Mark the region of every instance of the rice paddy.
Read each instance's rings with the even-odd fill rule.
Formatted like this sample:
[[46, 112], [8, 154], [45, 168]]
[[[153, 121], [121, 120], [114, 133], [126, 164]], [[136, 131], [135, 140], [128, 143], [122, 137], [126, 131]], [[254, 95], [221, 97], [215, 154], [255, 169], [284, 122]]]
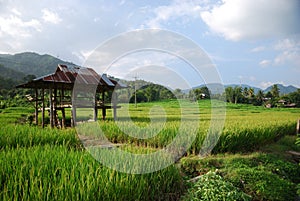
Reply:
[[[43, 128], [20, 121], [33, 112], [32, 108], [8, 108], [0, 111], [0, 183], [0, 200], [7, 200], [179, 200], [186, 190], [186, 186], [180, 168], [175, 164], [155, 172], [143, 174], [129, 174], [116, 171], [107, 167], [95, 160], [83, 146], [77, 134], [78, 128], [57, 129]], [[184, 120], [191, 127], [197, 124], [197, 129], [191, 128], [183, 131], [187, 138], [191, 137], [191, 146], [186, 145], [184, 155], [199, 155], [210, 126], [211, 116], [211, 106], [209, 101], [199, 101], [199, 111], [191, 111], [185, 120], [181, 118], [181, 109], [177, 101], [164, 101], [166, 102], [140, 103], [136, 109], [133, 105], [129, 105], [130, 118], [120, 110], [117, 122], [113, 121], [111, 110], [107, 114], [108, 120], [98, 120], [97, 125], [110, 142], [123, 145], [118, 148], [130, 153], [146, 154], [156, 152], [170, 144], [176, 137]], [[264, 145], [278, 140], [285, 135], [291, 135], [295, 133], [296, 121], [299, 117], [300, 109], [292, 108], [288, 109], [276, 108], [269, 109], [245, 105], [238, 105], [228, 104], [226, 110], [226, 117], [223, 131], [212, 150], [213, 153], [246, 153], [260, 149]], [[195, 135], [191, 135], [190, 131], [195, 131]], [[86, 128], [85, 131], [84, 135], [88, 135]], [[157, 108], [151, 111], [154, 105]], [[160, 110], [165, 110], [162, 114]]]

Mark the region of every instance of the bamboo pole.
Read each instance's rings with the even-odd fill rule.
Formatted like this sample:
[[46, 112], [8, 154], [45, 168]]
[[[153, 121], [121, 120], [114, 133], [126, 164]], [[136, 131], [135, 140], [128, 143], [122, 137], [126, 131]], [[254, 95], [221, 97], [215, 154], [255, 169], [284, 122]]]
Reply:
[[43, 94], [41, 94], [42, 106], [42, 128], [44, 128], [45, 120], [45, 109], [44, 94], [44, 90], [43, 88], [41, 93]]
[[75, 104], [76, 105], [75, 101], [76, 95], [75, 91], [72, 91], [72, 97], [71, 102], [72, 100], [71, 115], [71, 126], [74, 127], [75, 127], [76, 123], [75, 124], [76, 114], [76, 108]]
[[54, 118], [53, 105], [53, 90], [51, 87], [49, 90], [49, 97], [50, 111], [50, 125], [52, 129], [54, 126], [54, 121], [53, 123]]
[[97, 121], [98, 117], [98, 113], [97, 102], [97, 98], [95, 93], [94, 109], [94, 121]]
[[66, 123], [65, 116], [65, 110], [63, 102], [64, 93], [64, 89], [62, 86], [61, 93], [60, 102], [62, 109], [62, 128], [65, 128], [66, 125], [64, 124]]
[[117, 96], [116, 92], [113, 92], [112, 96], [112, 100], [113, 112], [113, 117], [116, 122], [117, 118]]
[[102, 119], [105, 120], [106, 116], [105, 100], [105, 92], [103, 89], [102, 94], [102, 105], [103, 103], [102, 112]]
[[39, 89], [35, 88], [35, 124], [38, 125], [38, 90]]

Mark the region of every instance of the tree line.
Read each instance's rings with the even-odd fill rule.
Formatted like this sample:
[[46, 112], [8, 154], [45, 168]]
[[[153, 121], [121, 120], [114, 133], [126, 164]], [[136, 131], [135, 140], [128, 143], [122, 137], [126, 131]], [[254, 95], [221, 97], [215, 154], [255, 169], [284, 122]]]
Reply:
[[[260, 89], [256, 94], [253, 88], [237, 86], [233, 87], [230, 86], [225, 88], [225, 92], [221, 95], [211, 94], [209, 88], [205, 86], [199, 88], [191, 89], [188, 93], [179, 89], [172, 90], [161, 85], [147, 82], [143, 80], [127, 81], [121, 81], [129, 87], [118, 91], [118, 101], [122, 103], [128, 103], [126, 102], [134, 103], [136, 99], [137, 103], [144, 102], [149, 102], [173, 99], [187, 99], [194, 101], [213, 98], [214, 99], [220, 99], [225, 100], [230, 103], [236, 104], [240, 103], [247, 104], [252, 104], [258, 106], [265, 105], [263, 106], [275, 107], [288, 106], [292, 104], [295, 107], [300, 107], [300, 88], [295, 92], [280, 96], [280, 91], [276, 83], [272, 86], [271, 90], [265, 93]], [[19, 81], [8, 80], [0, 77], [0, 108], [15, 106], [19, 106], [28, 104], [24, 97], [27, 94], [34, 93], [29, 89], [18, 89], [14, 88], [17, 84], [26, 82], [35, 78], [33, 75], [28, 75]], [[111, 97], [110, 91], [106, 96], [107, 103], [109, 102]], [[284, 102], [280, 102], [280, 100], [284, 100]]]
[[260, 90], [256, 93], [254, 93], [254, 89], [245, 87], [243, 88], [239, 86], [233, 87], [228, 87], [225, 89], [225, 93], [227, 102], [233, 103], [235, 104], [239, 103], [252, 104], [257, 106], [264, 105], [270, 107], [292, 106], [296, 107], [300, 107], [300, 89], [299, 89], [295, 92], [290, 93], [285, 95], [280, 96], [280, 91], [278, 87], [278, 85], [274, 84], [271, 88], [271, 90], [265, 93], [261, 90]]

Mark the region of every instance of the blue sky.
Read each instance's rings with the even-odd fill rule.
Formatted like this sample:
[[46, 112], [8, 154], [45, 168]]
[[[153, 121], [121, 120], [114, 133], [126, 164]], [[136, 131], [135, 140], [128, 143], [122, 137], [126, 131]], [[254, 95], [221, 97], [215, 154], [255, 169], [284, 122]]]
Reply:
[[[68, 0], [64, 1], [52, 0], [35, 1], [31, 0], [0, 0], [0, 53], [15, 53], [29, 51], [56, 56], [64, 60], [71, 61], [79, 65], [84, 65], [89, 55], [101, 44], [115, 36], [129, 31], [153, 28], [173, 31], [193, 41], [206, 52], [219, 73], [224, 84], [243, 83], [258, 87], [265, 88], [275, 83], [300, 87], [300, 0], [233, 0], [211, 1], [207, 0], [193, 1], [168, 0], [164, 1], [123, 0], [119, 1], [90, 1]], [[115, 76], [131, 78], [136, 74], [142, 78], [146, 73], [150, 74], [160, 70], [157, 66], [170, 64], [170, 59], [174, 62], [178, 61], [176, 65], [182, 65], [180, 72], [185, 72], [184, 64], [177, 58], [172, 58], [163, 54], [154, 53], [148, 57], [144, 54], [130, 56], [120, 61], [124, 68], [112, 68], [110, 73]], [[139, 58], [140, 71], [135, 72], [125, 68], [125, 62], [128, 66], [133, 58]], [[202, 84], [200, 80], [193, 80], [193, 84], [197, 83]], [[155, 62], [150, 60], [155, 56]]]

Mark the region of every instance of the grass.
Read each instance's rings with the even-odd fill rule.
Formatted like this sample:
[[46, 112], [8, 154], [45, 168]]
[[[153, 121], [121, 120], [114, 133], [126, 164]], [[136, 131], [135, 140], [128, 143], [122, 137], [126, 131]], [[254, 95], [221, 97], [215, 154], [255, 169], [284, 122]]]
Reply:
[[[200, 160], [195, 156], [189, 156], [181, 159], [181, 170], [185, 173], [186, 177], [191, 178], [200, 175], [204, 175], [210, 171], [216, 171], [225, 181], [230, 183], [237, 189], [246, 193], [252, 197], [252, 200], [294, 200], [297, 196], [296, 187], [300, 180], [300, 166], [292, 160], [290, 156], [286, 155], [286, 150], [290, 150], [299, 151], [300, 148], [294, 146], [295, 140], [295, 136], [286, 136], [275, 143], [270, 144], [264, 147], [259, 151], [246, 154], [229, 154], [231, 153], [212, 155]], [[188, 195], [190, 197], [190, 191]]]
[[[26, 121], [27, 116], [33, 112], [33, 108], [8, 108], [0, 111], [0, 164], [0, 200], [177, 200], [187, 198], [182, 196], [186, 192], [194, 192], [200, 189], [206, 189], [216, 188], [213, 182], [202, 187], [197, 185], [186, 191], [190, 184], [184, 182], [184, 178], [188, 179], [199, 175], [203, 175], [211, 171], [215, 173], [210, 180], [223, 187], [236, 195], [243, 192], [249, 195], [255, 200], [289, 200], [295, 197], [296, 184], [300, 182], [298, 164], [293, 163], [286, 153], [287, 150], [299, 150], [294, 144], [296, 136], [288, 136], [295, 133], [296, 121], [299, 117], [300, 109], [293, 109], [275, 108], [269, 109], [247, 105], [241, 105], [227, 104], [225, 124], [222, 135], [213, 150], [213, 155], [200, 160], [198, 155], [210, 125], [211, 115], [211, 105], [209, 101], [199, 101], [200, 111], [193, 108], [187, 112], [185, 118], [181, 119], [181, 109], [178, 101], [169, 101], [138, 104], [137, 108], [129, 104], [130, 119], [124, 111], [119, 111], [119, 122], [114, 122], [110, 110], [106, 121], [100, 120], [94, 129], [101, 129], [110, 142], [125, 144], [118, 149], [137, 154], [154, 153], [176, 139], [178, 144], [188, 149], [186, 156], [177, 164], [153, 173], [143, 174], [126, 174], [105, 167], [98, 162], [83, 148], [77, 135], [78, 130], [70, 128], [61, 130], [29, 125]], [[184, 140], [190, 140], [194, 143], [189, 147], [184, 144], [179, 144]], [[86, 135], [94, 135], [95, 130], [84, 129]], [[182, 129], [182, 138], [177, 138], [179, 129]], [[186, 126], [180, 127], [183, 121]], [[195, 137], [190, 132], [195, 132]]]
[[[99, 123], [102, 130], [110, 141], [118, 143], [133, 143], [137, 145], [142, 145], [151, 147], [162, 148], [169, 144], [174, 138], [178, 132], [181, 123], [190, 124], [190, 130], [186, 135], [192, 137], [193, 128], [199, 126], [196, 132], [197, 136], [188, 152], [196, 154], [200, 152], [202, 145], [211, 123], [211, 105], [209, 101], [199, 101], [200, 112], [192, 111], [185, 116], [187, 120], [186, 122], [181, 119], [181, 114], [180, 107], [177, 101], [167, 101], [165, 102], [144, 103], [138, 105], [138, 108], [134, 108], [134, 105], [130, 105], [129, 112], [130, 118], [125, 112], [119, 111], [119, 117], [120, 123], [116, 124], [110, 117], [107, 121], [100, 121]], [[296, 121], [299, 117], [300, 109], [294, 109], [280, 108], [268, 109], [261, 107], [257, 107], [249, 105], [243, 105], [227, 104], [226, 118], [222, 135], [213, 150], [214, 153], [225, 152], [250, 152], [257, 149], [266, 144], [271, 143], [279, 139], [283, 136], [295, 133]], [[148, 115], [150, 108], [158, 106], [164, 109], [166, 118], [163, 128], [159, 130], [163, 125], [157, 124], [151, 122], [150, 117], [157, 118], [155, 115]], [[153, 132], [157, 135], [148, 139], [141, 139], [143, 135]], [[154, 130], [146, 130], [147, 126]], [[132, 132], [135, 136], [131, 137]], [[295, 111], [299, 111], [298, 115]]]
[[68, 149], [64, 146], [54, 146], [46, 145], [44, 146], [34, 146], [29, 148], [7, 149], [3, 150], [0, 154], [0, 160], [2, 165], [0, 171], [0, 179], [1, 183], [0, 194], [0, 200], [149, 200], [177, 200], [180, 194], [182, 187], [182, 180], [178, 170], [173, 165], [156, 173], [138, 175], [121, 173], [104, 167], [90, 156], [87, 152], [78, 151], [74, 149]]

